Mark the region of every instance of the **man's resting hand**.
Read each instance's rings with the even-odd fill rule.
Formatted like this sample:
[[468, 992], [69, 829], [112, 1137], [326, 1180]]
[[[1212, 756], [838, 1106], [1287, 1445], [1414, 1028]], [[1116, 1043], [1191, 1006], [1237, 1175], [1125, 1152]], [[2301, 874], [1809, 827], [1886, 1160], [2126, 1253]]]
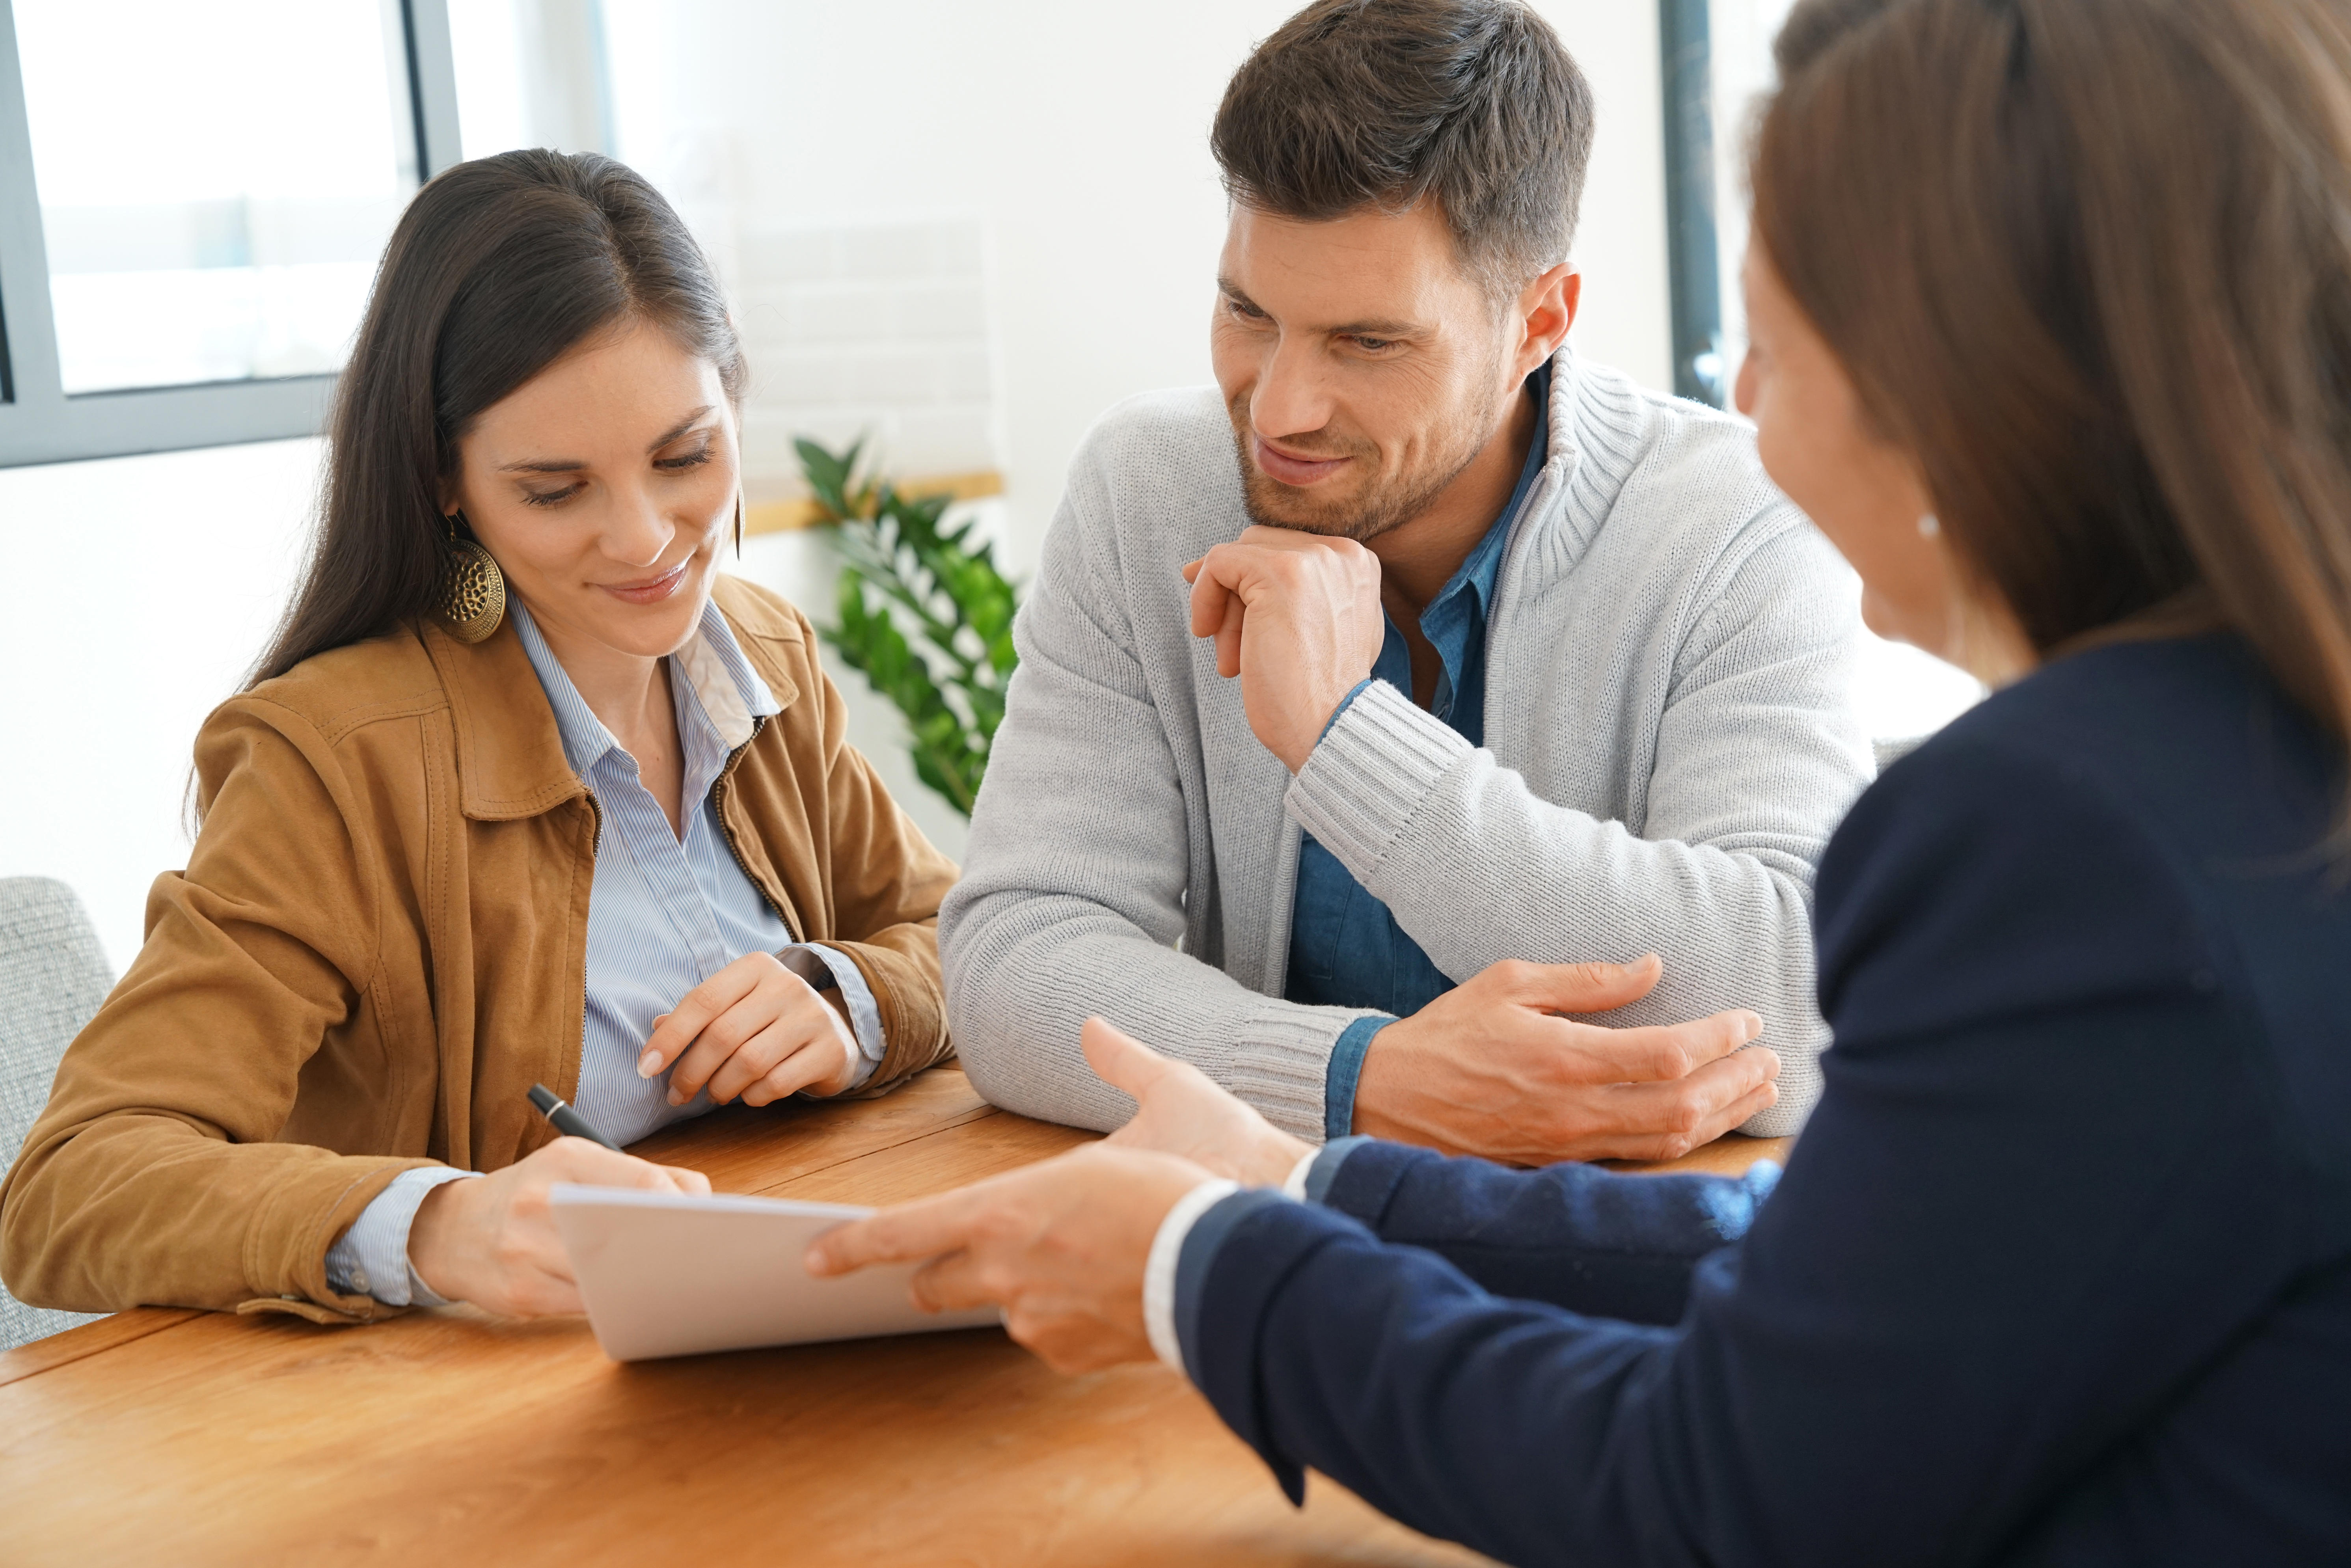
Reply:
[[1779, 1058], [1767, 1050], [1739, 1051], [1761, 1033], [1761, 1020], [1751, 1012], [1732, 1011], [1678, 1025], [1615, 1030], [1554, 1016], [1607, 1010], [1635, 1001], [1655, 988], [1663, 967], [1654, 955], [1631, 965], [1499, 963], [1374, 1036], [1358, 1080], [1354, 1132], [1524, 1166], [1610, 1157], [1651, 1160], [1676, 1159], [1776, 1103]]

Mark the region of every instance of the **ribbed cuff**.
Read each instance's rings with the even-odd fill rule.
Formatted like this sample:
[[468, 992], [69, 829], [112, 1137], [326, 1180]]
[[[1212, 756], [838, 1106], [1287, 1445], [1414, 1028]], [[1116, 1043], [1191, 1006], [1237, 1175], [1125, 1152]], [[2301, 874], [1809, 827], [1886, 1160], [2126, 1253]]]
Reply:
[[1327, 1124], [1328, 1076], [1339, 1037], [1362, 1017], [1268, 998], [1238, 1030], [1223, 1075], [1227, 1088], [1259, 1110], [1278, 1128], [1311, 1141], [1322, 1142]]
[[1375, 682], [1376, 677], [1366, 677], [1349, 691], [1335, 706], [1318, 737], [1318, 745], [1322, 736], [1327, 736], [1330, 730], [1363, 692]]
[[1289, 788], [1284, 803], [1290, 816], [1328, 850], [1362, 883], [1375, 875], [1395, 841], [1444, 777], [1475, 751], [1467, 739], [1384, 681], [1363, 687], [1326, 731]]

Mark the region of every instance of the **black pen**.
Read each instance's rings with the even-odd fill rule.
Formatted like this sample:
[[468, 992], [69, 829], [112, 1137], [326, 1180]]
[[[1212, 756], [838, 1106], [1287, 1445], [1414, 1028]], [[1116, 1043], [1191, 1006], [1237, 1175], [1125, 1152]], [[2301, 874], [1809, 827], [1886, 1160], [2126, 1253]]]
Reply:
[[615, 1152], [622, 1152], [618, 1145], [596, 1129], [572, 1107], [541, 1084], [535, 1083], [528, 1092], [528, 1097], [533, 1105], [560, 1134], [584, 1138]]

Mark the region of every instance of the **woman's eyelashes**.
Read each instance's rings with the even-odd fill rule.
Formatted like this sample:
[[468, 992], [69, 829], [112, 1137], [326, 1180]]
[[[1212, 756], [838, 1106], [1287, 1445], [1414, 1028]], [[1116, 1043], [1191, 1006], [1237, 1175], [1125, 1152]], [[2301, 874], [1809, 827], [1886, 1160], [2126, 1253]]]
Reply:
[[680, 455], [657, 459], [654, 466], [666, 471], [675, 472], [690, 469], [708, 463], [713, 457], [712, 442], [705, 439], [702, 444], [692, 452]]
[[[653, 467], [667, 474], [682, 473], [707, 464], [714, 458], [713, 443], [706, 441], [699, 447], [685, 454], [654, 459]], [[525, 505], [540, 507], [557, 507], [570, 499], [586, 487], [581, 484], [574, 484], [554, 490], [536, 490], [523, 486], [521, 497]]]

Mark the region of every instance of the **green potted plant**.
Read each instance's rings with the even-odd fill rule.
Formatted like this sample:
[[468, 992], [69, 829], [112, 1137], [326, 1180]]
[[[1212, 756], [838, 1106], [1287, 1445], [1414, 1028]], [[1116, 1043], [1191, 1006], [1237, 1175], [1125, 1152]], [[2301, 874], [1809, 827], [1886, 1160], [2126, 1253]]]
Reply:
[[887, 480], [859, 472], [862, 440], [838, 455], [804, 437], [794, 444], [816, 504], [837, 532], [845, 562], [836, 595], [838, 623], [822, 632], [842, 659], [898, 707], [910, 729], [910, 750], [918, 777], [967, 818], [971, 812], [1004, 708], [1006, 688], [1017, 661], [1011, 632], [1019, 592], [994, 564], [991, 544], [973, 539], [976, 519], [945, 527], [951, 497], [904, 495]]

